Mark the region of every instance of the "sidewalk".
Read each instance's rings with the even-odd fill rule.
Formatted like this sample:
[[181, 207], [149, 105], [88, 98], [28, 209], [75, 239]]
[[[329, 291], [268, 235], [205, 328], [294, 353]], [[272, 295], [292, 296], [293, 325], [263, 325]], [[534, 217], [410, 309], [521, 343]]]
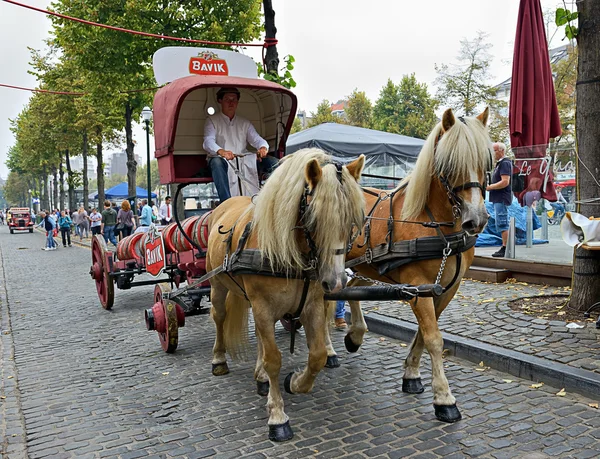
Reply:
[[[564, 386], [591, 396], [590, 390], [596, 389], [595, 396], [600, 395], [600, 330], [595, 328], [596, 315], [591, 319], [578, 321], [584, 328], [577, 329], [567, 328], [567, 322], [545, 320], [511, 310], [507, 303], [514, 298], [554, 294], [569, 294], [569, 289], [522, 283], [491, 284], [464, 279], [457, 294], [440, 317], [439, 324], [447, 347], [459, 345], [463, 357], [477, 363], [485, 358], [484, 365], [534, 380], [545, 378], [547, 384], [550, 380], [563, 382]], [[416, 329], [416, 320], [408, 304], [401, 302], [363, 302], [362, 306], [369, 329], [379, 333], [385, 333], [384, 329], [393, 330], [392, 336], [409, 339]]]

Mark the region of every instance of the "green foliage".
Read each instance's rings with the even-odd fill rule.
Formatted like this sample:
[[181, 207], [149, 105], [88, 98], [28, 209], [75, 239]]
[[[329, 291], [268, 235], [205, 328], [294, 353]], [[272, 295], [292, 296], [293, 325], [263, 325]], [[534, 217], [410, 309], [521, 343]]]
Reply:
[[433, 128], [437, 121], [435, 114], [438, 102], [430, 95], [426, 84], [417, 82], [415, 75], [404, 75], [399, 85], [395, 85], [390, 78], [382, 89], [373, 109], [373, 125], [375, 129], [420, 138], [425, 138]]
[[457, 57], [458, 63], [451, 66], [444, 64], [434, 66], [439, 76], [435, 79], [439, 90], [436, 95], [440, 103], [468, 116], [473, 116], [487, 104], [495, 98], [497, 90], [487, 83], [490, 79], [489, 69], [492, 58], [489, 51], [493, 45], [486, 42], [488, 34], [479, 31], [477, 35], [473, 40], [461, 39], [461, 48]]
[[355, 88], [350, 96], [348, 96], [348, 103], [345, 112], [347, 120], [350, 125], [366, 128], [370, 128], [372, 124], [372, 118], [373, 108], [371, 102], [366, 95], [366, 93]]
[[274, 82], [279, 84], [289, 89], [296, 87], [296, 83], [292, 76], [291, 72], [294, 68], [293, 62], [294, 64], [295, 60], [292, 55], [288, 55], [283, 58], [284, 64], [281, 68], [279, 74], [272, 72], [266, 73], [262, 63], [257, 63], [259, 77], [262, 77], [266, 80]]
[[331, 112], [331, 103], [327, 100], [323, 100], [318, 104], [316, 113], [311, 112], [311, 119], [308, 127], [313, 127], [325, 123], [338, 123], [342, 124], [345, 122], [342, 118], [335, 115]]
[[570, 46], [567, 52], [567, 58], [559, 60], [552, 65], [552, 71], [555, 76], [554, 81], [555, 92], [562, 130], [562, 134], [563, 138], [572, 141], [575, 137], [576, 86], [578, 58], [577, 48]]
[[[144, 163], [144, 165], [138, 167], [136, 173], [136, 186], [139, 186], [145, 189], [148, 187], [147, 180], [147, 167]], [[160, 180], [158, 168], [158, 164], [156, 160], [151, 160], [151, 184], [152, 190], [156, 189], [160, 184]]]
[[570, 41], [576, 38], [578, 34], [578, 27], [574, 23], [578, 17], [578, 12], [572, 12], [566, 8], [557, 8], [555, 15], [555, 24], [559, 27], [565, 26], [565, 35]]
[[28, 196], [29, 184], [26, 175], [13, 171], [11, 171], [4, 186], [4, 197], [9, 206], [12, 205], [16, 205], [29, 206], [28, 201]]
[[301, 120], [298, 117], [294, 118], [294, 119], [290, 134], [293, 134], [302, 130], [303, 130], [303, 128]]

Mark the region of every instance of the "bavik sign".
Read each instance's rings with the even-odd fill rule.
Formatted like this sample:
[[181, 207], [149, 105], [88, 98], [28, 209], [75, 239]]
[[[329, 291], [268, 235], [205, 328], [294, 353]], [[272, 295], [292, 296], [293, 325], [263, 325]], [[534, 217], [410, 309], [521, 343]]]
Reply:
[[221, 59], [217, 54], [211, 51], [206, 51], [199, 53], [198, 57], [190, 57], [189, 70], [190, 74], [207, 75], [229, 76], [227, 63], [225, 59]]
[[162, 235], [158, 230], [154, 224], [151, 224], [144, 241], [144, 250], [146, 266], [146, 270], [152, 277], [157, 277], [162, 273], [166, 266], [166, 261], [165, 250]]
[[157, 84], [162, 85], [178, 79], [192, 75], [201, 75], [239, 77], [258, 79], [257, 66], [253, 59], [240, 53], [226, 50], [191, 47], [165, 47], [156, 51], [153, 57], [153, 68]]

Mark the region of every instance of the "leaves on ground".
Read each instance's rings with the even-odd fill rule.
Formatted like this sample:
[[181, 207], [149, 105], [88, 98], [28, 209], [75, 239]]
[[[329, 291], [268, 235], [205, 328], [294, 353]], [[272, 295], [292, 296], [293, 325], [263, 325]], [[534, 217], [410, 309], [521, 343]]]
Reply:
[[545, 384], [542, 382], [540, 383], [535, 383], [530, 386], [531, 388], [536, 389], [540, 388]]
[[587, 405], [593, 408], [598, 409], [599, 405], [598, 403], [590, 403]]
[[566, 394], [566, 392], [564, 388], [562, 389], [557, 393], [555, 394], [558, 396], [564, 397]]
[[165, 376], [169, 375], [171, 373], [167, 371], [166, 372], [162, 372], [162, 375]]

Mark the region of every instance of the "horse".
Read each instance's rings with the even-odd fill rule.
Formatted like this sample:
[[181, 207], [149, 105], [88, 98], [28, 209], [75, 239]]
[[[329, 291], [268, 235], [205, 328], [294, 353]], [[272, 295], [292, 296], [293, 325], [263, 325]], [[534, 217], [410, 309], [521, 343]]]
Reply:
[[[362, 237], [356, 240], [347, 256], [347, 262], [362, 278], [354, 277], [349, 286], [365, 286], [371, 283], [368, 279], [386, 283], [419, 285], [436, 283], [444, 286], [443, 294], [436, 297], [423, 298], [415, 297], [409, 302], [418, 323], [418, 330], [411, 344], [405, 361], [402, 388], [403, 392], [415, 394], [424, 392], [419, 369], [423, 348], [427, 349], [431, 357], [434, 413], [439, 420], [451, 423], [462, 419], [444, 372], [442, 361], [443, 342], [437, 321], [459, 288], [460, 281], [473, 261], [475, 235], [483, 231], [488, 219], [484, 202], [486, 174], [492, 167], [491, 143], [486, 128], [489, 112], [487, 108], [478, 117], [455, 117], [451, 109], [446, 110], [440, 123], [435, 126], [422, 148], [414, 169], [397, 188], [389, 193], [374, 189], [364, 189], [367, 215]], [[358, 301], [349, 301], [353, 321], [344, 340], [348, 352], [356, 352], [362, 343], [367, 327]], [[389, 249], [403, 251], [403, 258], [397, 258]], [[429, 247], [421, 240], [430, 236]], [[426, 249], [423, 254], [418, 253], [419, 246]]]
[[337, 292], [346, 286], [347, 276], [344, 267], [346, 250], [354, 229], [360, 228], [364, 219], [364, 196], [358, 183], [365, 161], [364, 155], [345, 166], [332, 163], [329, 155], [318, 149], [304, 149], [284, 157], [255, 198], [241, 197], [230, 198], [215, 209], [209, 219], [209, 235], [206, 262], [208, 270], [229, 266], [232, 258], [243, 259], [245, 252], [260, 265], [237, 271], [226, 268], [211, 279], [211, 314], [216, 326], [216, 336], [213, 349], [212, 374], [218, 376], [229, 373], [226, 357], [226, 351], [234, 358], [243, 355], [248, 343], [248, 309], [252, 308], [258, 347], [258, 355], [254, 374], [259, 395], [267, 395], [269, 440], [284, 441], [294, 437], [286, 414], [278, 380], [281, 366], [281, 355], [275, 340], [275, 322], [287, 314], [302, 321], [309, 350], [308, 362], [303, 371], [288, 374], [283, 387], [290, 394], [311, 392], [316, 377], [327, 361], [328, 352], [333, 352], [327, 331], [326, 308], [323, 301], [324, 292]]

